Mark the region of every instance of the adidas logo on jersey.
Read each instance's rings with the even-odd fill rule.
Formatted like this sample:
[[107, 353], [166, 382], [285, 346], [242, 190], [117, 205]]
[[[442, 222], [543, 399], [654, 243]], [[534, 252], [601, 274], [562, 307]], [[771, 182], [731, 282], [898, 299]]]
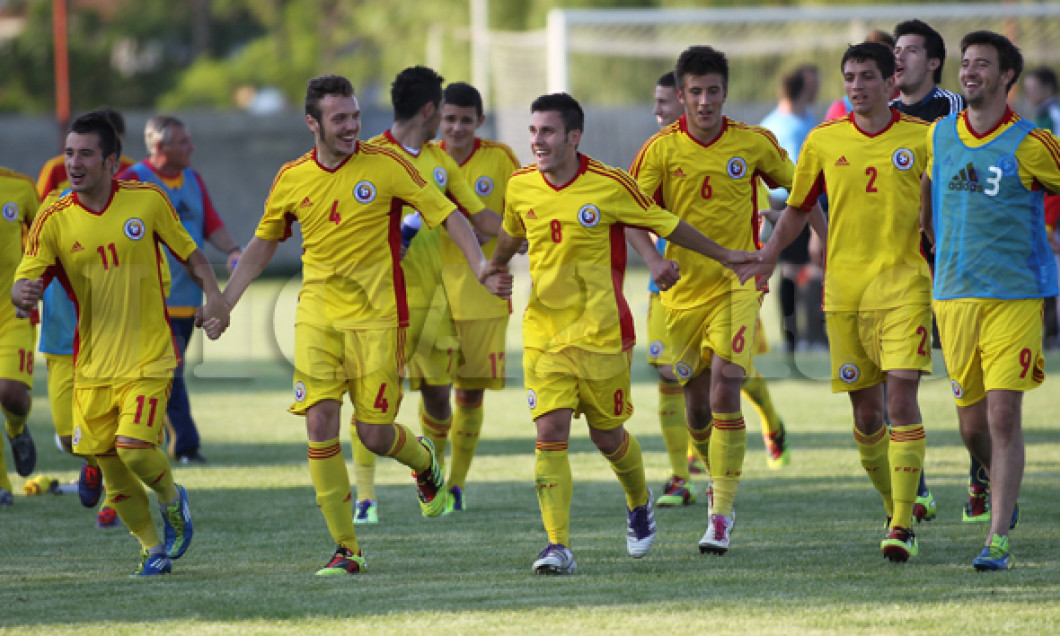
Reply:
[[674, 178], [675, 177], [684, 177], [686, 176], [682, 169], [679, 166], [673, 173]]
[[959, 172], [953, 176], [948, 185], [948, 189], [952, 191], [959, 191], [978, 192], [982, 190], [976, 171], [975, 171], [973, 163], [969, 162], [964, 168], [961, 168]]
[[848, 166], [850, 165], [848, 161], [845, 156], [841, 156], [835, 163], [836, 168], [837, 167]]
[[537, 217], [532, 207], [527, 213], [526, 218], [529, 219], [537, 219]]
[[79, 241], [75, 241], [70, 251], [71, 254], [76, 252], [83, 251], [83, 247], [80, 243]]
[[312, 203], [308, 197], [305, 197], [300, 204], [300, 207], [303, 208], [312, 207]]

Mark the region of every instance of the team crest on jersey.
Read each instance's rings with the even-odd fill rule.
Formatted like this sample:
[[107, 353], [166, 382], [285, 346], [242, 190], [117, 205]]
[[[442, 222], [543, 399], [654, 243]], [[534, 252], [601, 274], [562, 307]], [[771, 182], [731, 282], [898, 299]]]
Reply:
[[594, 205], [590, 204], [586, 204], [579, 209], [578, 214], [578, 220], [580, 224], [587, 228], [591, 228], [596, 226], [599, 223], [601, 216], [599, 209]]
[[741, 157], [733, 157], [728, 162], [726, 166], [726, 171], [729, 176], [734, 179], [741, 179], [747, 174], [747, 162]]
[[531, 410], [536, 408], [537, 404], [537, 398], [536, 393], [533, 389], [529, 389], [527, 393], [527, 398], [528, 406]]
[[75, 426], [72, 436], [71, 440], [73, 445], [76, 446], [81, 441], [82, 437], [82, 432], [80, 426]]
[[856, 382], [860, 377], [860, 370], [856, 365], [849, 363], [845, 363], [839, 369], [839, 378], [844, 382], [848, 384]]
[[306, 390], [305, 386], [303, 382], [300, 381], [295, 384], [294, 389], [294, 395], [297, 402], [301, 402], [305, 400], [306, 396]]
[[137, 241], [143, 238], [145, 234], [145, 227], [142, 220], [134, 217], [127, 220], [124, 225], [123, 229], [126, 236], [132, 240]]
[[963, 397], [964, 393], [963, 388], [960, 383], [955, 380], [951, 380], [952, 391], [955, 398], [959, 399]]
[[480, 196], [487, 196], [493, 191], [494, 185], [492, 179], [486, 176], [481, 176], [475, 182], [475, 187], [476, 193]]
[[369, 181], [360, 181], [355, 186], [353, 190], [354, 199], [363, 204], [367, 204], [373, 201], [376, 196], [376, 189], [373, 183]]
[[17, 205], [13, 202], [9, 202], [3, 205], [2, 211], [3, 218], [9, 221], [14, 221], [18, 218], [19, 210]]
[[442, 187], [446, 187], [448, 178], [447, 172], [444, 168], [440, 167], [436, 167], [433, 172], [434, 179], [438, 186]]
[[674, 365], [674, 370], [676, 374], [679, 378], [683, 380], [687, 380], [691, 377], [692, 373], [691, 367], [687, 364], [683, 362], [680, 362]]
[[1000, 157], [997, 162], [997, 167], [1001, 172], [1003, 176], [1014, 176], [1017, 174], [1018, 164], [1014, 155], [1010, 154], [1007, 154]]
[[648, 354], [651, 359], [658, 359], [663, 352], [664, 348], [663, 342], [656, 340], [650, 343], [648, 347]]
[[914, 165], [914, 156], [912, 151], [906, 148], [900, 148], [895, 150], [892, 156], [892, 164], [898, 169], [904, 171], [908, 170]]

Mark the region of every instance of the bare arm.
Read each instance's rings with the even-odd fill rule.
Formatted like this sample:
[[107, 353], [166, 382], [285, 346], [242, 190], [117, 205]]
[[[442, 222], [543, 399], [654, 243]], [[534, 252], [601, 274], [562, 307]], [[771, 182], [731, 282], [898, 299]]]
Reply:
[[211, 266], [201, 250], [195, 249], [184, 262], [184, 268], [192, 279], [203, 289], [205, 296], [205, 301], [202, 314], [202, 325], [209, 338], [217, 339], [229, 324], [230, 305], [226, 301], [219, 289]]
[[[512, 276], [504, 271], [490, 269], [475, 235], [467, 221], [461, 213], [454, 211], [447, 217], [443, 223], [451, 238], [464, 254], [472, 271], [480, 282], [493, 294], [506, 299], [510, 298]], [[501, 229], [498, 223], [496, 230]]]
[[226, 262], [226, 266], [229, 273], [234, 270], [236, 261], [242, 256], [242, 250], [238, 244], [232, 239], [226, 228], [222, 226], [218, 228], [206, 238], [210, 243], [220, 251], [227, 255]]
[[933, 222], [932, 195], [932, 180], [926, 172], [921, 179], [921, 189], [920, 210], [919, 214], [921, 230], [934, 247], [935, 241]]
[[[742, 283], [753, 277], [761, 276], [766, 277], [770, 276], [775, 268], [780, 251], [798, 237], [812, 213], [808, 213], [798, 208], [789, 205], [782, 212], [768, 242], [756, 254], [756, 259], [734, 267]], [[815, 209], [820, 211], [820, 207], [815, 205]], [[825, 235], [827, 230], [823, 228]]]
[[238, 264], [224, 290], [224, 296], [231, 308], [235, 306], [249, 285], [264, 269], [274, 255], [279, 245], [279, 241], [262, 239], [253, 237], [239, 259]]
[[680, 278], [677, 262], [666, 260], [659, 254], [649, 233], [639, 228], [627, 227], [625, 231], [626, 239], [642, 257], [648, 267], [652, 279], [661, 290], [666, 290], [675, 284]]
[[485, 208], [480, 212], [470, 216], [470, 221], [478, 231], [490, 237], [497, 236], [501, 226], [501, 217], [495, 212], [489, 208]]
[[728, 267], [745, 261], [747, 253], [737, 250], [731, 250], [723, 247], [704, 235], [682, 219], [672, 233], [666, 237], [668, 241], [699, 253], [715, 260]]

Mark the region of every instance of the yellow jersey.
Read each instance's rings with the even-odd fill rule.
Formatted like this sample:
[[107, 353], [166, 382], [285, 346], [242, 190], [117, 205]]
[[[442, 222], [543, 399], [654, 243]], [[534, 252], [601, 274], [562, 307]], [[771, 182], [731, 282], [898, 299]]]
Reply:
[[197, 249], [164, 193], [154, 185], [124, 181], [112, 181], [111, 199], [100, 213], [83, 207], [76, 193], [69, 193], [39, 212], [27, 236], [25, 255], [13, 278], [34, 280], [47, 271], [56, 276], [73, 296], [77, 312], [77, 329], [74, 342], [75, 384], [83, 387], [108, 385], [118, 380], [169, 377], [179, 361], [168, 321], [159, 255], [162, 243], [183, 262]]
[[318, 162], [315, 149], [281, 167], [273, 183], [255, 235], [263, 240], [282, 241], [291, 236], [291, 225], [297, 221], [301, 226], [303, 245], [303, 280], [295, 322], [350, 330], [388, 328], [409, 325], [404, 274], [400, 265], [400, 223], [403, 206], [413, 205], [420, 210], [428, 227], [438, 226], [454, 208], [406, 159], [389, 147], [361, 141], [351, 155], [335, 168], [327, 169]]
[[[440, 242], [443, 271], [442, 280], [454, 320], [484, 319], [507, 316], [511, 313], [511, 303], [489, 293], [479, 282], [471, 270], [462, 251], [444, 231], [440, 236]], [[505, 192], [510, 175], [520, 166], [510, 147], [503, 143], [475, 137], [473, 153], [459, 166], [466, 180], [486, 207], [499, 213], [503, 213]], [[496, 239], [491, 237], [481, 248], [487, 259], [491, 257], [496, 247]], [[445, 143], [435, 144], [445, 151]]]
[[679, 219], [654, 203], [625, 171], [601, 163], [584, 155], [579, 155], [579, 170], [570, 183], [558, 188], [550, 184], [533, 164], [513, 173], [508, 185], [503, 221], [504, 230], [513, 237], [526, 239], [532, 288], [523, 323], [523, 346], [554, 353], [570, 346], [601, 353], [616, 353], [631, 349], [635, 341], [632, 316], [622, 292], [626, 261], [625, 226], [637, 226], [667, 237], [678, 226]]
[[823, 192], [828, 191], [829, 219], [823, 306], [826, 311], [852, 311], [885, 309], [916, 303], [930, 303], [931, 280], [927, 262], [921, 251], [919, 228], [920, 179], [927, 165], [927, 122], [892, 109], [892, 122], [877, 134], [869, 134], [857, 128], [853, 112], [844, 118], [828, 121], [811, 130], [802, 147], [788, 204], [809, 211]]
[[[760, 247], [758, 210], [760, 190], [763, 182], [770, 188], [790, 188], [794, 168], [793, 164], [772, 133], [765, 129], [724, 118], [720, 134], [710, 144], [703, 144], [688, 132], [686, 116], [659, 131], [642, 146], [629, 169], [643, 191], [653, 196], [661, 205], [725, 248], [752, 251]], [[720, 295], [736, 291], [755, 292], [757, 283], [753, 279], [741, 286], [735, 274], [716, 261], [668, 242], [665, 257], [679, 263], [681, 278], [673, 287], [661, 293], [662, 302], [667, 308], [680, 309], [697, 307]]]
[[[2, 214], [0, 221], [0, 288], [1, 299], [9, 299], [15, 271], [22, 257], [26, 232], [36, 216], [39, 204], [33, 181], [29, 176], [4, 168], [0, 167], [0, 207]], [[15, 306], [9, 302], [2, 302], [3, 307], [0, 311], [0, 330], [6, 330], [7, 326], [20, 319], [15, 317]]]

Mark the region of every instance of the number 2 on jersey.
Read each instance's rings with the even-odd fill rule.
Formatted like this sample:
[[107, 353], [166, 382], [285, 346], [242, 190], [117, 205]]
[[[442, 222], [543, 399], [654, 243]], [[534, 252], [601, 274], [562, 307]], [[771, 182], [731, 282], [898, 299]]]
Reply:
[[874, 184], [878, 176], [876, 167], [871, 166], [866, 168], [865, 173], [870, 177], [866, 186], [866, 192], [871, 193], [875, 193], [878, 191]]

